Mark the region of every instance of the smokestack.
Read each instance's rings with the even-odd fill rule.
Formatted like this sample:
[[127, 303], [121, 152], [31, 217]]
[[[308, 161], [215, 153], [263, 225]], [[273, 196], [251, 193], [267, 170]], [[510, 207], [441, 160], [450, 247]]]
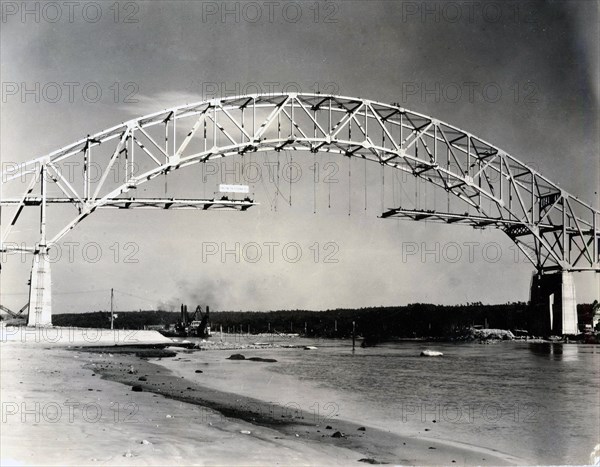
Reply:
[[207, 304], [206, 309], [206, 315], [208, 318], [209, 314], [209, 307]]

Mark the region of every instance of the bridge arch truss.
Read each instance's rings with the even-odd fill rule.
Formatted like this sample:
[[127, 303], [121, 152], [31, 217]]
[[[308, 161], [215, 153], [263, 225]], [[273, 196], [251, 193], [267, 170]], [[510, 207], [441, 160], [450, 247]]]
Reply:
[[[600, 272], [600, 211], [564, 190], [536, 170], [500, 149], [470, 133], [431, 117], [405, 109], [396, 104], [387, 104], [359, 98], [317, 94], [282, 93], [239, 96], [210, 100], [168, 109], [128, 121], [92, 135], [44, 156], [8, 167], [1, 173], [4, 187], [15, 185], [21, 190], [16, 198], [2, 198], [0, 205], [13, 208], [7, 227], [3, 229], [1, 251], [20, 250], [42, 255], [84, 219], [100, 208], [223, 209], [246, 210], [256, 204], [250, 199], [143, 199], [131, 195], [140, 185], [177, 169], [230, 156], [247, 156], [257, 152], [291, 150], [358, 158], [398, 170], [424, 180], [447, 193], [464, 208], [439, 211], [410, 209], [400, 206], [386, 210], [381, 216], [499, 228], [511, 238], [532, 263], [539, 273], [585, 271]], [[27, 246], [10, 242], [11, 232], [25, 207], [40, 208], [40, 234], [38, 243]], [[49, 204], [73, 204], [76, 210], [71, 220], [50, 236], [46, 231], [46, 212]], [[69, 163], [81, 166], [81, 175], [74, 180], [67, 177], [61, 167]], [[125, 168], [116, 179], [110, 175], [118, 164]], [[51, 186], [60, 196], [50, 196]], [[100, 176], [91, 177], [99, 168]]]

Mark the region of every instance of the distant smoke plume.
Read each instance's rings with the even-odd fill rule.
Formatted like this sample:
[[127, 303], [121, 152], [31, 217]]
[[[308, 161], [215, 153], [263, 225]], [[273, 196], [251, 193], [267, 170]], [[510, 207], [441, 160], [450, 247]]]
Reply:
[[229, 280], [211, 278], [205, 279], [197, 285], [193, 284], [186, 280], [182, 280], [177, 283], [177, 289], [173, 296], [167, 300], [162, 300], [157, 304], [157, 308], [166, 311], [175, 311], [179, 310], [181, 304], [187, 304], [189, 310], [193, 310], [200, 304], [204, 310], [207, 305], [214, 309], [219, 309], [228, 302], [225, 300], [230, 294], [232, 285]]

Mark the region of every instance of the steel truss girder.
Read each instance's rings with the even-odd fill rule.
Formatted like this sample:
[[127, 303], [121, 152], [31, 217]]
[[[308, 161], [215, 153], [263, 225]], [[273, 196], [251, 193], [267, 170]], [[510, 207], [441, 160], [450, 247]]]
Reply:
[[[243, 200], [230, 200], [226, 197], [219, 198], [205, 199], [169, 198], [118, 198], [108, 199], [100, 208], [134, 209], [141, 208], [153, 208], [170, 210], [189, 209], [199, 209], [206, 210], [227, 209], [244, 211], [253, 206], [258, 204], [248, 198]], [[76, 198], [46, 198], [46, 204], [71, 204], [77, 202]], [[30, 196], [23, 201], [24, 206], [41, 206], [43, 202], [42, 197]], [[14, 205], [18, 205], [21, 201], [13, 199], [5, 199], [2, 203], [7, 206]]]
[[[461, 213], [437, 213], [438, 220], [501, 228], [520, 246], [527, 243], [534, 253], [536, 267], [599, 271], [600, 212], [562, 189], [538, 172], [500, 149], [469, 133], [433, 118], [397, 106], [364, 99], [331, 95], [284, 93], [280, 94], [257, 94], [216, 99], [172, 108], [134, 119], [87, 137], [49, 154], [4, 171], [2, 177], [5, 182], [11, 182], [29, 174], [33, 179], [18, 203], [13, 221], [3, 236], [4, 241], [23, 208], [31, 203], [32, 190], [40, 183], [40, 167], [52, 176], [51, 180], [78, 209], [78, 215], [45, 244], [54, 243], [99, 207], [123, 207], [132, 199], [123, 197], [131, 190], [159, 176], [190, 165], [230, 156], [286, 149], [318, 153], [332, 153], [364, 159], [414, 175], [442, 189], [463, 202], [475, 213], [460, 219]], [[110, 142], [114, 142], [114, 150], [105, 162], [109, 170], [121, 154], [132, 165], [136, 147], [138, 160], [144, 158], [146, 166], [142, 174], [127, 172], [117, 187], [108, 187], [106, 172], [93, 188], [89, 176], [93, 150]], [[83, 163], [83, 183], [69, 183], [55, 168], [69, 159]], [[429, 213], [408, 214], [400, 208], [391, 213], [384, 213], [383, 217], [407, 217], [417, 220], [436, 218]], [[150, 133], [164, 124], [164, 139]], [[186, 131], [182, 142], [177, 146], [177, 129]], [[140, 201], [132, 207], [149, 206]], [[483, 200], [487, 200], [491, 206], [485, 209]]]
[[[567, 270], [575, 272], [590, 271], [598, 271], [598, 266], [577, 265], [569, 268], [564, 268], [559, 261], [553, 261], [554, 256], [550, 253], [556, 250], [557, 241], [544, 238], [546, 234], [554, 232], [558, 229], [562, 230], [562, 226], [557, 227], [547, 224], [538, 224], [539, 235], [534, 234], [528, 226], [516, 221], [512, 221], [507, 219], [491, 218], [476, 215], [448, 213], [429, 210], [422, 210], [397, 208], [388, 210], [381, 215], [382, 218], [393, 218], [440, 223], [466, 225], [476, 228], [484, 228], [493, 227], [501, 229], [508, 235], [536, 268], [541, 272]], [[573, 228], [568, 228], [567, 233], [573, 244], [573, 239], [579, 237], [580, 232]], [[583, 232], [588, 238], [587, 247], [591, 247], [592, 231]], [[578, 256], [581, 257], [585, 252], [585, 248], [578, 248]]]
[[13, 311], [7, 307], [3, 305], [0, 305], [0, 310], [4, 311], [6, 313], [13, 318], [20, 318], [22, 314], [25, 310], [29, 308], [29, 303], [27, 303], [17, 312]]

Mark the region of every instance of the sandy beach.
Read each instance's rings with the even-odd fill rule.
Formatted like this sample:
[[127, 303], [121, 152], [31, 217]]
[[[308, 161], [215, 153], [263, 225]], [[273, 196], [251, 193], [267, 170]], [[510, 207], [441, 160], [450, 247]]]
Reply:
[[133, 392], [130, 386], [103, 379], [93, 366], [115, 370], [133, 363], [146, 368], [137, 357], [126, 357], [108, 353], [101, 355], [50, 347], [1, 344], [3, 422], [2, 465], [299, 465], [347, 465], [355, 461], [355, 453], [340, 447], [326, 447], [301, 443], [272, 429], [251, 424], [238, 419], [224, 417], [210, 409], [159, 395], [160, 387], [154, 391]]
[[[404, 437], [352, 421], [340, 420], [317, 420], [306, 410], [293, 410], [260, 398], [209, 387], [201, 378], [207, 366], [192, 373], [179, 367], [178, 362], [189, 361], [190, 351], [174, 348], [177, 358], [149, 359], [120, 351], [125, 347], [86, 348], [65, 348], [57, 345], [4, 342], [1, 349], [3, 422], [2, 465], [364, 465], [369, 462], [408, 465], [505, 465], [518, 462], [499, 453], [419, 437], [417, 433]], [[200, 352], [219, 359], [226, 359], [231, 351]], [[271, 356], [282, 349], [255, 350], [255, 355]], [[231, 388], [236, 389], [241, 381], [231, 381]], [[260, 365], [260, 362], [244, 362], [245, 365]]]

